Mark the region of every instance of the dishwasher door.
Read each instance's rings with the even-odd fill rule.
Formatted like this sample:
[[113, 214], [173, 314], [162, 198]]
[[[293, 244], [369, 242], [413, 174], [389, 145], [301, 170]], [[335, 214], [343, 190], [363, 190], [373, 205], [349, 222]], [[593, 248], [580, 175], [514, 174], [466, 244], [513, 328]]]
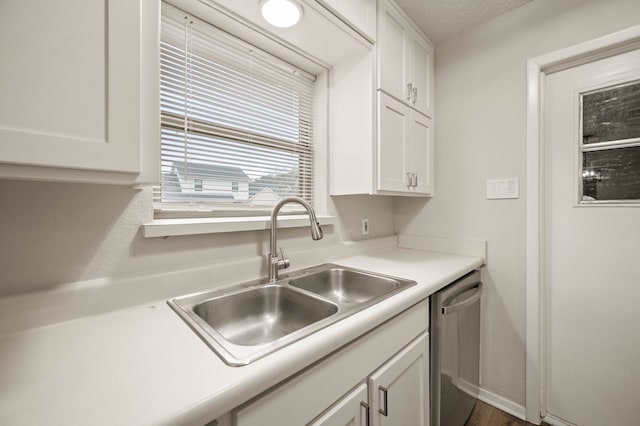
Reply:
[[477, 399], [479, 383], [480, 306], [480, 300], [482, 293], [482, 285], [479, 271], [474, 271], [451, 284], [435, 294], [431, 298], [431, 368], [431, 426], [463, 426], [468, 418]]

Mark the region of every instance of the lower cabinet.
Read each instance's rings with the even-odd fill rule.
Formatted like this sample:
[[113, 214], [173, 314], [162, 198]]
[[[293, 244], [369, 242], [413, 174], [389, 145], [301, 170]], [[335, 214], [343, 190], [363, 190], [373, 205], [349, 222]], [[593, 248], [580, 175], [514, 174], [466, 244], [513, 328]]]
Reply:
[[370, 376], [368, 380], [372, 425], [404, 425], [427, 426], [429, 422], [429, 344], [428, 333], [424, 333]]
[[311, 426], [365, 426], [369, 424], [370, 415], [369, 411], [367, 385], [362, 382], [352, 391], [338, 401], [318, 418], [309, 424]]
[[337, 402], [316, 420], [309, 424], [315, 426], [347, 426], [351, 425], [368, 426], [380, 425], [427, 426], [429, 422], [429, 344], [428, 333], [424, 333], [367, 378], [368, 386], [363, 383]]
[[291, 426], [309, 425], [318, 426], [385, 426], [429, 426], [429, 363], [428, 300], [425, 300], [370, 332], [281, 385], [233, 411], [233, 424], [237, 426], [262, 426], [266, 425]]

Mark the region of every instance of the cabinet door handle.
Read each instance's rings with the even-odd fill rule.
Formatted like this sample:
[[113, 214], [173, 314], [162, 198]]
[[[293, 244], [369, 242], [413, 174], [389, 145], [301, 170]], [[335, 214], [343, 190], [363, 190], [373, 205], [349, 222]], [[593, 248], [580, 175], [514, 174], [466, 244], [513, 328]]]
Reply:
[[366, 402], [362, 401], [360, 403], [362, 408], [366, 409], [365, 410], [365, 426], [369, 426], [370, 424], [370, 411], [369, 406]]
[[413, 88], [412, 93], [413, 97], [412, 102], [414, 105], [417, 101], [418, 97], [418, 88], [416, 87], [417, 88]]
[[411, 101], [413, 94], [413, 87], [412, 83], [408, 83], [410, 84], [407, 84], [407, 94], [406, 99], [410, 101]]
[[379, 386], [379, 392], [380, 390], [383, 394], [383, 403], [384, 409], [380, 408], [378, 412], [386, 417], [388, 416], [388, 391], [385, 387], [381, 386]]
[[417, 173], [413, 173], [412, 178], [412, 185], [414, 188], [417, 187], [418, 183], [418, 177]]
[[413, 173], [411, 172], [407, 172], [407, 186], [410, 187], [412, 186], [413, 178]]

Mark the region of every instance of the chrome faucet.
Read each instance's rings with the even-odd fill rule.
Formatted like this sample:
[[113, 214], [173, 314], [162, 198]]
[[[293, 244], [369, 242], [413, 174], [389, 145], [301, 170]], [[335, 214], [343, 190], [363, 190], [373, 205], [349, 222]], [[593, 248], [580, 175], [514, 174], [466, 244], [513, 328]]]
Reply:
[[289, 259], [285, 258], [283, 252], [281, 257], [277, 252], [277, 217], [280, 210], [285, 204], [292, 203], [297, 203], [303, 206], [306, 210], [309, 217], [311, 228], [311, 236], [313, 240], [319, 240], [323, 238], [323, 232], [320, 225], [317, 221], [315, 212], [312, 206], [307, 202], [301, 198], [297, 197], [289, 197], [283, 199], [276, 204], [271, 212], [270, 247], [270, 252], [268, 260], [269, 272], [269, 282], [277, 282], [279, 269], [289, 268], [290, 264]]

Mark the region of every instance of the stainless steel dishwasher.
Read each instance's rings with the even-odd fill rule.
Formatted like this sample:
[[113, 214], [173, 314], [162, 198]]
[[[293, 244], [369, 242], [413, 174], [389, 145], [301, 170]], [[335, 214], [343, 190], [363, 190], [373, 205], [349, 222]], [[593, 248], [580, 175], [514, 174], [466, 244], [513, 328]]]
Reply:
[[480, 304], [482, 292], [482, 285], [479, 271], [474, 271], [459, 279], [430, 297], [430, 319], [431, 329], [430, 333], [431, 353], [430, 365], [431, 389], [431, 426], [463, 426], [470, 414], [476, 401], [479, 383]]

